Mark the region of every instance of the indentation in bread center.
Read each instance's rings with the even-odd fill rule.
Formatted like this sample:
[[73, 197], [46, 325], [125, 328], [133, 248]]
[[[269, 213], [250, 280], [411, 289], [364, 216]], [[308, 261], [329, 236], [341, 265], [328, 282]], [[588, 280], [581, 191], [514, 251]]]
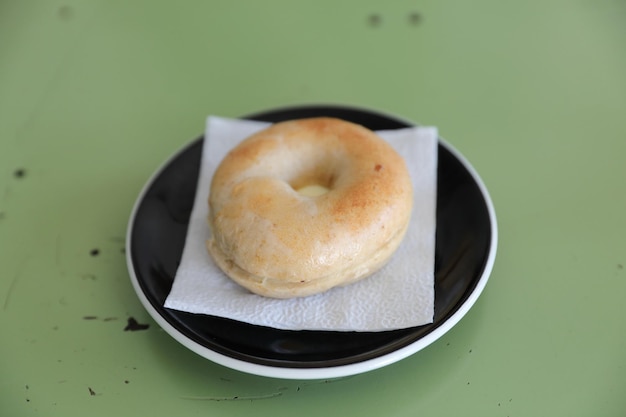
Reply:
[[325, 194], [333, 188], [335, 176], [330, 167], [324, 166], [313, 166], [310, 170], [289, 181], [289, 185], [297, 192], [301, 195], [307, 197], [317, 197]]
[[322, 185], [316, 184], [308, 185], [295, 190], [301, 195], [307, 197], [315, 197], [320, 196], [326, 194], [329, 190], [328, 188]]

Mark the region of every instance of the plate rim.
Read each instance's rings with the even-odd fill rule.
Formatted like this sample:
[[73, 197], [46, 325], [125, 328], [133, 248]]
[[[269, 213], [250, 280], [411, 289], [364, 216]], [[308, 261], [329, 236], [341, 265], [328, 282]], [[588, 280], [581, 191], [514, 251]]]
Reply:
[[[203, 140], [203, 134], [187, 142], [160, 164], [143, 185], [133, 205], [126, 230], [126, 262], [132, 286], [142, 305], [159, 326], [178, 342], [200, 356], [213, 362], [232, 369], [251, 374], [273, 378], [306, 380], [336, 378], [349, 376], [381, 368], [406, 358], [425, 348], [440, 338], [457, 324], [471, 309], [482, 293], [488, 281], [494, 266], [498, 243], [498, 231], [495, 207], [485, 184], [480, 176], [468, 159], [442, 137], [438, 135], [438, 143], [451, 153], [468, 172], [478, 188], [485, 204], [491, 228], [489, 249], [481, 275], [466, 299], [458, 307], [456, 311], [430, 332], [405, 346], [376, 357], [353, 363], [335, 366], [306, 368], [273, 366], [249, 362], [217, 352], [189, 338], [163, 317], [146, 296], [135, 272], [132, 256], [132, 245], [133, 227], [138, 210], [151, 187], [164, 170], [183, 153], [199, 140]], [[321, 108], [330, 108], [375, 114], [415, 126], [420, 124], [409, 119], [379, 111], [356, 106], [325, 104], [308, 104], [273, 108], [243, 116], [242, 119], [252, 119], [263, 114], [302, 109]]]

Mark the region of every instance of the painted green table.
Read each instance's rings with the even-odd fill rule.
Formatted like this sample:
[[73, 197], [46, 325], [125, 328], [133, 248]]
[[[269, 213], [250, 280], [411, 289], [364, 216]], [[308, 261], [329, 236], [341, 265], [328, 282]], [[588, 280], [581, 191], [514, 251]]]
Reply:
[[[613, 0], [556, 0], [523, 2], [405, 1], [229, 2], [4, 1], [0, 11], [0, 416], [230, 415], [549, 416], [620, 416], [626, 413], [626, 185], [626, 3]], [[497, 260], [488, 285], [473, 309], [441, 339], [407, 359], [371, 372], [335, 380], [279, 380], [241, 373], [210, 362], [185, 348], [160, 329], [143, 308], [131, 286], [124, 253], [127, 222], [136, 197], [151, 174], [173, 153], [203, 132], [205, 115], [238, 116], [270, 108], [307, 103], [339, 103], [376, 109], [440, 128], [440, 134], [470, 160], [489, 188], [498, 216], [500, 237]], [[130, 317], [149, 328], [126, 332]]]

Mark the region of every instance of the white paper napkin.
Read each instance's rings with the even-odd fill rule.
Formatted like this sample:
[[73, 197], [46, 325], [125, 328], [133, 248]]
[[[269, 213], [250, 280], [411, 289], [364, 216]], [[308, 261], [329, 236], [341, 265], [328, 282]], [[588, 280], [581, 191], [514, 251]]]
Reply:
[[393, 146], [404, 158], [410, 171], [414, 189], [414, 204], [409, 228], [402, 243], [388, 264], [375, 274], [349, 286], [332, 289], [324, 293], [302, 298], [280, 300], [255, 295], [231, 281], [215, 264], [206, 250], [205, 243], [210, 233], [207, 223], [208, 208], [207, 203], [211, 179], [215, 170], [228, 151], [242, 140], [255, 132], [268, 126], [268, 123], [208, 116], [199, 181], [184, 250], [172, 289], [165, 303], [165, 307], [192, 313], [218, 316], [258, 325], [290, 330], [379, 331], [412, 327], [432, 323], [434, 311], [434, 265], [436, 210], [437, 129], [433, 127], [420, 127], [376, 132]]

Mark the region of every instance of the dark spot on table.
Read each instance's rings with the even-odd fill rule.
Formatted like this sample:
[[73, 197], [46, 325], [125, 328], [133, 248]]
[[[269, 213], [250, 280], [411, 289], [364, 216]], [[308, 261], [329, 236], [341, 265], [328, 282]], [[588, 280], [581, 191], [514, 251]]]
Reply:
[[420, 24], [422, 20], [422, 17], [420, 13], [415, 11], [412, 11], [408, 16], [408, 20], [411, 25], [416, 26]]
[[121, 247], [121, 253], [124, 254], [126, 253], [126, 250], [124, 246], [122, 249]]
[[22, 168], [19, 168], [15, 170], [13, 174], [15, 178], [16, 178], [20, 179], [25, 177], [26, 175], [26, 170]]
[[95, 274], [85, 273], [81, 275], [82, 280], [83, 279], [90, 279], [94, 281], [98, 279], [97, 278]]
[[617, 269], [623, 270], [622, 269], [625, 267], [621, 264], [617, 264]]
[[470, 348], [468, 353], [472, 353], [472, 348], [471, 350]]
[[100, 254], [100, 250], [96, 248], [95, 248], [90, 251], [90, 255], [96, 257], [94, 256], [98, 256]]
[[125, 385], [126, 384], [129, 384], [129, 380], [124, 380]]
[[96, 394], [96, 392], [90, 387], [88, 387], [89, 394], [92, 396], [95, 396]]
[[102, 320], [105, 321], [105, 322], [118, 320], [118, 318], [116, 317], [107, 317]]
[[378, 27], [382, 22], [382, 18], [379, 14], [375, 13], [371, 14], [370, 14], [368, 18], [368, 22], [371, 27]]
[[375, 169], [376, 172], [378, 172], [384, 167], [380, 164], [376, 164], [374, 169]]
[[58, 17], [62, 20], [68, 20], [72, 18], [74, 13], [72, 7], [68, 5], [64, 5], [59, 7], [58, 12]]
[[95, 316], [83, 316], [83, 320], [95, 320], [99, 317]]
[[149, 324], [141, 324], [137, 322], [137, 320], [132, 317], [128, 317], [127, 325], [124, 329], [124, 331], [136, 331], [145, 330], [149, 328]]
[[0, 220], [3, 220], [5, 217], [5, 212], [0, 212]]

